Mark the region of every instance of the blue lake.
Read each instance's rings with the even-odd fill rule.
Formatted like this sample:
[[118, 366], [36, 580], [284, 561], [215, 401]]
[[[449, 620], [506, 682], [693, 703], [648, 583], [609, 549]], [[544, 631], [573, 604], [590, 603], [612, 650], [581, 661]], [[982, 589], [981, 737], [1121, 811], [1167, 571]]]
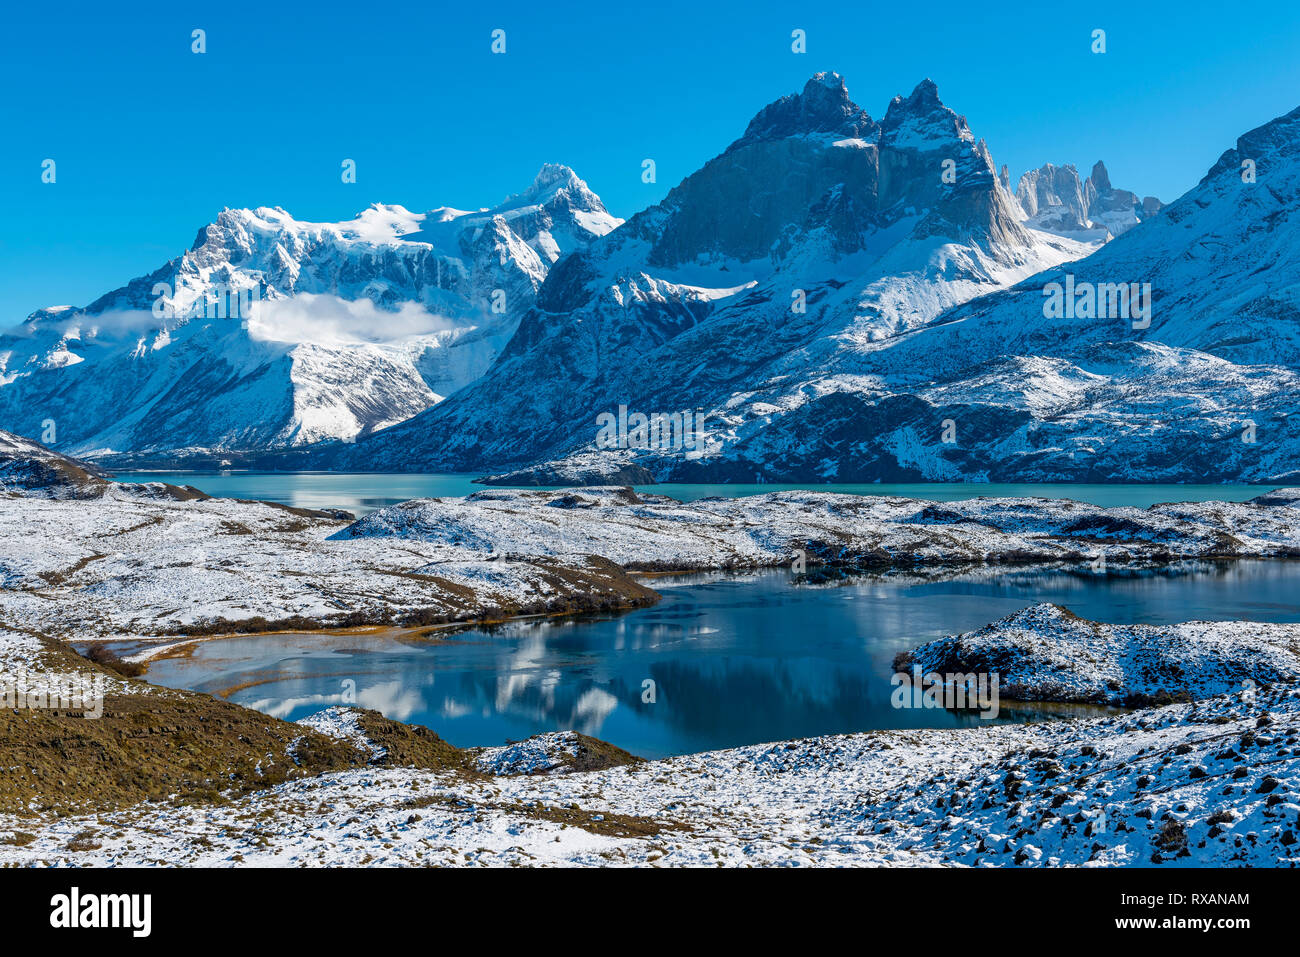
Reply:
[[[656, 577], [648, 580], [665, 598], [653, 607], [615, 616], [514, 622], [488, 629], [331, 635], [292, 634], [223, 639], [199, 644], [191, 658], [158, 661], [150, 667], [150, 681], [224, 694], [233, 701], [290, 720], [342, 701], [346, 688], [355, 687], [356, 703], [403, 721], [424, 724], [458, 746], [493, 745], [545, 731], [575, 729], [610, 741], [637, 754], [652, 757], [828, 733], [904, 727], [952, 727], [980, 720], [970, 713], [892, 707], [890, 677], [894, 654], [941, 635], [974, 629], [1038, 601], [1055, 601], [1088, 618], [1111, 622], [1167, 623], [1198, 618], [1215, 620], [1300, 621], [1300, 562], [1247, 561], [1231, 563], [1188, 563], [1152, 574], [1035, 569], [984, 570], [924, 582], [904, 577], [859, 577], [821, 585], [796, 582], [785, 572]], [[1026, 720], [1096, 711], [1061, 707], [1014, 707], [1003, 701], [999, 720]], [[654, 681], [655, 701], [644, 701], [646, 680]]]
[[[304, 508], [342, 508], [359, 515], [413, 498], [463, 496], [486, 488], [473, 482], [474, 475], [290, 472], [122, 472], [115, 477], [124, 482], [160, 481], [195, 486], [215, 496], [271, 501]], [[985, 496], [1037, 496], [1053, 498], [1070, 498], [1097, 505], [1146, 507], [1161, 502], [1218, 500], [1243, 501], [1269, 491], [1273, 486], [1221, 485], [1176, 485], [919, 483], [915, 484], [844, 484], [804, 485], [753, 484], [705, 485], [667, 484], [636, 487], [642, 491], [666, 495], [685, 501], [711, 496], [736, 497], [781, 490], [810, 488], [848, 494], [901, 496], [937, 501], [952, 501]]]

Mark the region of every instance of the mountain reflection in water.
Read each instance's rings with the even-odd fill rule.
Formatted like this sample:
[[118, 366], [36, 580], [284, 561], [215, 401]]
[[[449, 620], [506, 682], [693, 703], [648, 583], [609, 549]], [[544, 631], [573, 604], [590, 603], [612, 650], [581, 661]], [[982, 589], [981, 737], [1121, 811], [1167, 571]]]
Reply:
[[[787, 571], [655, 577], [650, 582], [665, 598], [654, 607], [614, 616], [518, 621], [488, 628], [344, 635], [277, 635], [225, 639], [199, 644], [192, 657], [157, 661], [148, 677], [161, 684], [227, 694], [233, 701], [291, 721], [346, 699], [354, 687], [355, 703], [403, 721], [425, 724], [458, 746], [498, 744], [544, 731], [574, 729], [612, 742], [637, 754], [652, 757], [837, 732], [914, 727], [954, 727], [982, 723], [978, 713], [892, 707], [890, 680], [895, 653], [940, 636], [974, 629], [1039, 601], [1056, 601], [1084, 617], [1112, 622], [1164, 623], [1194, 619], [1300, 621], [1300, 562], [1245, 561], [1232, 563], [1188, 563], [1153, 571], [1024, 568], [795, 580]], [[1098, 709], [1003, 702], [998, 722], [1096, 714]]]

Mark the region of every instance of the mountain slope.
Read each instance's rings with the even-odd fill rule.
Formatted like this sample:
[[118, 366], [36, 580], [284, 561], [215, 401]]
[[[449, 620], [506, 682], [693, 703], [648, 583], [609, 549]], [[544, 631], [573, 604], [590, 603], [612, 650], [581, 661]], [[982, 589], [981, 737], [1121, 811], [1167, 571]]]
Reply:
[[39, 444], [24, 437], [0, 430], [0, 493], [21, 495], [38, 494], [71, 498], [88, 497], [101, 493], [108, 483], [108, 477], [92, 465], [58, 454]]
[[[900, 412], [894, 421], [858, 428], [851, 438], [859, 461], [877, 456], [901, 475], [1035, 481], [1287, 481], [1300, 473], [1300, 437], [1292, 421], [1300, 384], [1300, 115], [1300, 109], [1243, 135], [1195, 188], [1160, 213], [1078, 263], [1047, 271], [1010, 290], [957, 307], [873, 357], [868, 369], [890, 389], [868, 413], [878, 420], [886, 407]], [[1149, 315], [1123, 315], [1099, 290], [1139, 282], [1139, 306], [1149, 283]], [[765, 435], [748, 451], [754, 457], [780, 458], [794, 438]], [[1076, 289], [1075, 309], [1057, 314], [1050, 308], [1052, 285]], [[946, 445], [939, 439], [944, 419], [954, 422], [957, 441]], [[1249, 158], [1257, 168], [1256, 182], [1243, 181], [1242, 163]]]
[[[334, 449], [321, 457], [336, 467], [469, 470], [528, 463], [593, 448], [597, 417], [621, 404], [643, 413], [705, 410], [715, 448], [701, 461], [696, 452], [646, 457], [659, 477], [726, 465], [723, 447], [820, 397], [807, 387], [841, 358], [925, 325], [944, 309], [1084, 254], [1092, 247], [1021, 226], [1023, 215], [999, 183], [990, 155], [963, 118], [943, 105], [933, 83], [925, 80], [907, 97], [896, 97], [879, 123], [853, 102], [838, 74], [818, 74], [798, 93], [762, 109], [737, 141], [671, 191], [665, 200], [556, 266], [506, 350], [484, 378], [437, 408], [349, 449]], [[859, 391], [863, 384], [844, 382], [830, 389]]]
[[465, 212], [444, 207], [418, 214], [397, 206], [373, 206], [348, 223], [298, 222], [282, 209], [224, 210], [184, 255], [85, 306], [41, 310], [0, 341], [0, 422], [18, 432], [38, 435], [47, 419], [56, 422], [59, 448], [84, 454], [281, 448], [330, 439], [351, 440], [414, 415], [478, 378], [509, 339], [556, 259], [618, 226], [595, 195], [567, 166], [547, 165], [528, 189], [490, 210]]

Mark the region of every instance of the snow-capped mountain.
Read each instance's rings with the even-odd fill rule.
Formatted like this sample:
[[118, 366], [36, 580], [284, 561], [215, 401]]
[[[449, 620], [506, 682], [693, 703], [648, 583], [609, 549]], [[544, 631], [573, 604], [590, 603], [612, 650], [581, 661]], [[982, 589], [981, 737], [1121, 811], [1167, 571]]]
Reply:
[[299, 222], [281, 208], [227, 209], [202, 230], [186, 254], [79, 309], [60, 307], [38, 311], [0, 341], [0, 423], [17, 432], [41, 436], [52, 423], [57, 447], [80, 454], [279, 449], [333, 438], [348, 441], [410, 417], [480, 377], [508, 341], [555, 261], [619, 225], [572, 169], [547, 164], [529, 188], [494, 208], [470, 212], [443, 207], [417, 214], [399, 206], [374, 205], [348, 223]]
[[[1139, 223], [1156, 215], [1163, 206], [1154, 196], [1139, 199], [1135, 193], [1112, 187], [1105, 164], [1098, 160], [1087, 180], [1081, 179], [1075, 167], [1069, 164], [1058, 167], [1050, 163], [1022, 175], [1017, 186], [1015, 198], [1027, 217], [1025, 224], [1033, 228], [1084, 241], [1106, 239], [1120, 235]], [[1009, 186], [1009, 178], [1004, 178], [1004, 186]]]
[[1289, 421], [1300, 386], [1299, 256], [1293, 219], [1300, 204], [1300, 118], [1293, 112], [1245, 135], [1193, 190], [1168, 207], [1112, 186], [1103, 163], [1084, 181], [1072, 167], [1042, 166], [1017, 185], [928, 81], [892, 101], [880, 121], [855, 105], [838, 74], [817, 74], [802, 90], [761, 109], [735, 143], [621, 227], [570, 169], [547, 166], [529, 189], [491, 210], [414, 212], [377, 205], [347, 224], [303, 224], [279, 209], [225, 211], [184, 256], [83, 308], [44, 309], [0, 342], [0, 423], [77, 453], [300, 449], [288, 465], [373, 470], [524, 471], [531, 483], [553, 476], [641, 476], [680, 481], [1070, 480], [1139, 481], [1295, 480], [1300, 444]]
[[870, 355], [933, 321], [943, 310], [1089, 252], [1094, 246], [1031, 229], [995, 171], [989, 151], [927, 79], [907, 97], [895, 97], [879, 122], [853, 102], [838, 74], [826, 73], [760, 111], [737, 141], [670, 192], [666, 199], [557, 265], [507, 348], [484, 378], [438, 407], [349, 449], [333, 449], [320, 460], [337, 466], [397, 469], [480, 469], [535, 462], [593, 448], [597, 417], [622, 405], [642, 414], [704, 410], [713, 446], [706, 456], [648, 456], [658, 476], [716, 473], [744, 438], [843, 389], [854, 396], [874, 386], [854, 369], [833, 385], [822, 385], [847, 356]]
[[[1300, 109], [1244, 135], [1188, 193], [1079, 260], [1056, 267], [1088, 249], [1032, 229], [963, 120], [940, 105], [931, 84], [895, 101], [879, 125], [850, 103], [833, 77], [819, 77], [801, 94], [768, 107], [738, 142], [650, 210], [557, 268], [494, 369], [476, 387], [355, 449], [390, 468], [532, 466], [530, 476], [644, 467], [662, 481], [1293, 481], [1300, 472], [1300, 438], [1292, 421], [1300, 382]], [[704, 438], [687, 449], [648, 448], [630, 413], [704, 413]], [[1112, 188], [1100, 167], [1079, 190], [1089, 222], [1116, 224], [1134, 212], [1132, 195]], [[616, 409], [629, 439], [600, 449], [599, 415]], [[947, 185], [937, 171], [946, 158], [956, 159], [957, 180]], [[789, 306], [803, 291], [806, 314]]]
[[[891, 393], [878, 403], [909, 407], [896, 421], [858, 431], [859, 455], [886, 460], [894, 474], [987, 477], [995, 480], [1290, 481], [1300, 473], [1300, 434], [1294, 420], [1300, 388], [1300, 113], [1299, 109], [1242, 135], [1188, 194], [1080, 262], [1044, 272], [1012, 289], [950, 310], [923, 331], [898, 342], [871, 365]], [[934, 440], [944, 419], [956, 422], [956, 441], [947, 446]], [[780, 456], [770, 435], [751, 454]]]

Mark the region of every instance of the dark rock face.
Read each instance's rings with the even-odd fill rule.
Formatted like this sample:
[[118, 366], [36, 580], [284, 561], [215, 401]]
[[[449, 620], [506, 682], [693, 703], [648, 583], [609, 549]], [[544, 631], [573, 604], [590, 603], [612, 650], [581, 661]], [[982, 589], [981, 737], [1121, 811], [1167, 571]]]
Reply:
[[870, 227], [877, 212], [878, 172], [875, 146], [828, 151], [823, 145], [797, 137], [780, 140], [741, 141], [674, 189], [665, 200], [664, 210], [670, 212], [647, 258], [650, 266], [670, 266], [691, 261], [698, 256], [733, 258], [745, 262], [779, 255], [778, 247], [787, 230], [815, 228], [809, 218], [818, 202], [827, 201], [821, 219], [829, 221], [839, 246], [853, 247], [859, 230]]
[[879, 128], [869, 115], [852, 101], [841, 77], [834, 73], [818, 73], [809, 80], [800, 94], [785, 96], [764, 108], [750, 122], [743, 135], [728, 148], [728, 152], [758, 143], [817, 133], [831, 134], [838, 138], [858, 138], [873, 140], [878, 136]]
[[1120, 235], [1144, 219], [1148, 219], [1158, 213], [1161, 207], [1160, 201], [1151, 196], [1142, 201], [1134, 192], [1113, 188], [1105, 164], [1099, 160], [1094, 166], [1089, 178], [1084, 185], [1087, 218], [1094, 223], [1108, 229], [1112, 235]]
[[[928, 79], [919, 84], [909, 97], [894, 97], [881, 124], [880, 149], [880, 189], [884, 205], [928, 210], [926, 228], [936, 235], [955, 226], [962, 232], [987, 232], [993, 242], [1027, 242], [995, 186], [997, 178], [991, 157], [983, 141], [976, 143], [964, 116], [959, 116], [940, 102], [936, 85]], [[949, 183], [943, 176], [945, 159], [952, 163]]]
[[[879, 125], [850, 100], [842, 79], [837, 74], [817, 74], [799, 95], [787, 96], [760, 111], [742, 137], [672, 191], [662, 204], [628, 222], [624, 238], [634, 235], [654, 243], [646, 263], [653, 267], [674, 266], [716, 256], [745, 261], [768, 259], [777, 267], [788, 258], [801, 237], [818, 230], [826, 232], [833, 256], [860, 250], [869, 235], [898, 221], [908, 208], [930, 212], [930, 230], [997, 230], [996, 239], [1024, 241], [1007, 207], [991, 208], [997, 198], [992, 161], [982, 143], [976, 144], [964, 119], [940, 103], [935, 85], [926, 79], [907, 97], [895, 97]], [[942, 181], [944, 159], [953, 161], [953, 183]], [[547, 295], [549, 305], [575, 305]]]

